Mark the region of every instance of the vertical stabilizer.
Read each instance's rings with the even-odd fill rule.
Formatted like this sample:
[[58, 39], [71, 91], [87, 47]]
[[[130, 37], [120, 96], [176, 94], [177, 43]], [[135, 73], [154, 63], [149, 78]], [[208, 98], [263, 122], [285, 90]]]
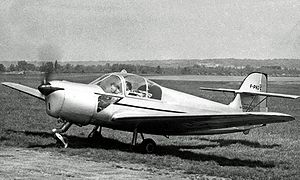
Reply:
[[244, 92], [250, 92], [248, 93], [237, 93], [234, 99], [229, 105], [231, 107], [240, 111], [252, 111], [257, 108], [257, 111], [262, 111], [266, 112], [267, 110], [267, 101], [265, 97], [266, 96], [255, 95], [257, 94], [251, 94], [252, 91], [253, 93], [260, 92], [267, 92], [267, 75], [263, 73], [257, 72], [256, 72], [249, 74], [244, 80], [239, 89], [239, 91]]

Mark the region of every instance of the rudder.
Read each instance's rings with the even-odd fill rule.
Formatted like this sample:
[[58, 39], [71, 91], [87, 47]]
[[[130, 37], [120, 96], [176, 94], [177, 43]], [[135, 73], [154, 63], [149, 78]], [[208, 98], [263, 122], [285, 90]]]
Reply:
[[249, 94], [252, 92], [267, 92], [267, 85], [268, 79], [267, 74], [266, 74], [259, 72], [253, 72], [248, 75], [243, 81], [239, 89], [239, 91], [246, 92], [250, 92], [248, 93], [237, 93], [234, 99], [229, 105], [230, 106], [241, 111], [252, 111], [257, 108], [258, 111], [266, 112], [268, 111], [267, 104], [267, 100], [265, 96], [256, 95], [254, 94]]

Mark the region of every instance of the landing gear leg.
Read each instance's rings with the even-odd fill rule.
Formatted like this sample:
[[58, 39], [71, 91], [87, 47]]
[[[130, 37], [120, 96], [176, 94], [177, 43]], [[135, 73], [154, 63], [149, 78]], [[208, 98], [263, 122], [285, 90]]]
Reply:
[[98, 140], [96, 139], [101, 139], [102, 137], [101, 133], [102, 131], [102, 127], [100, 126], [95, 126], [88, 136], [89, 139]]
[[133, 133], [133, 136], [131, 144], [132, 146], [136, 146], [137, 141], [137, 137], [138, 133], [136, 128]]
[[143, 141], [144, 141], [144, 137], [143, 133], [140, 133], [141, 136]]
[[68, 147], [68, 143], [67, 142], [60, 133], [64, 133], [65, 132], [69, 129], [72, 124], [73, 123], [67, 122], [63, 124], [61, 128], [58, 129], [54, 128], [56, 129], [52, 129], [52, 131], [54, 134], [58, 139], [58, 141], [59, 139], [61, 143], [62, 142], [64, 146], [64, 148], [67, 148]]
[[[142, 133], [140, 133], [143, 140], [141, 144], [140, 145], [142, 152], [147, 153], [152, 153], [154, 152], [156, 148], [156, 144], [154, 140], [149, 138], [148, 139], [144, 139], [144, 137]], [[131, 149], [134, 150], [134, 148], [135, 148], [137, 144], [137, 141], [138, 133], [136, 128], [133, 133], [133, 136], [131, 144]]]
[[132, 151], [136, 151], [136, 147], [138, 134], [137, 129], [136, 129], [133, 131], [133, 135], [131, 143], [130, 148]]

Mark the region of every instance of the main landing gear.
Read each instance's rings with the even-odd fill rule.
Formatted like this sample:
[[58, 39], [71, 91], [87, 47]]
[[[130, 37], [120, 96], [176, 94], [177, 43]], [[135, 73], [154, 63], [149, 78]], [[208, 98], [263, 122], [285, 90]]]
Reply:
[[[140, 150], [145, 153], [154, 153], [156, 148], [156, 144], [154, 140], [149, 138], [145, 139], [144, 138], [143, 134], [141, 132], [140, 134], [143, 140], [141, 144], [139, 146]], [[134, 148], [137, 147], [137, 141], [138, 133], [136, 128], [133, 133], [133, 136], [131, 144], [132, 149], [136, 149]]]
[[102, 133], [101, 135], [102, 127], [100, 126], [95, 126], [88, 136], [89, 139], [93, 140], [97, 140], [102, 138]]
[[73, 123], [67, 122], [66, 122], [61, 126], [62, 127], [58, 129], [54, 128], [56, 129], [52, 129], [52, 131], [54, 134], [63, 145], [64, 148], [67, 148], [68, 146], [67, 140], [64, 138], [63, 137], [60, 133], [64, 133], [65, 132], [69, 129], [72, 124]]
[[250, 131], [250, 129], [243, 131], [244, 136], [245, 135], [248, 135]]
[[[141, 144], [137, 145], [138, 132], [136, 128], [133, 133], [133, 136], [131, 144], [132, 149], [136, 149], [138, 146], [138, 149], [142, 151], [144, 153], [154, 153], [156, 149], [156, 144], [154, 140], [149, 138], [145, 139], [142, 133], [140, 133], [141, 136], [143, 141], [142, 142]], [[58, 129], [53, 129], [52, 131], [57, 139], [62, 143], [64, 148], [66, 148], [68, 147], [68, 143], [66, 138], [65, 138], [60, 134], [65, 132], [71, 127], [72, 123], [68, 122], [66, 122]], [[102, 131], [102, 127], [100, 126], [95, 126], [88, 136], [88, 138], [92, 139], [93, 140], [97, 140], [102, 138], [101, 131]]]

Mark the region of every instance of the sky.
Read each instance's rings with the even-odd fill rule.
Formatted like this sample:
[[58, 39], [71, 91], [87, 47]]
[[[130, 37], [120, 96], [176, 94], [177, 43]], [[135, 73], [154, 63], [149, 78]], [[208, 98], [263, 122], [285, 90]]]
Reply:
[[138, 0], [134, 1], [98, 0], [0, 0], [0, 60], [14, 61], [19, 60], [50, 60], [55, 59], [63, 61], [106, 61], [182, 59], [236, 58], [266, 59], [277, 58], [300, 58], [300, 0], [186, 0], [182, 1], [168, 0]]

